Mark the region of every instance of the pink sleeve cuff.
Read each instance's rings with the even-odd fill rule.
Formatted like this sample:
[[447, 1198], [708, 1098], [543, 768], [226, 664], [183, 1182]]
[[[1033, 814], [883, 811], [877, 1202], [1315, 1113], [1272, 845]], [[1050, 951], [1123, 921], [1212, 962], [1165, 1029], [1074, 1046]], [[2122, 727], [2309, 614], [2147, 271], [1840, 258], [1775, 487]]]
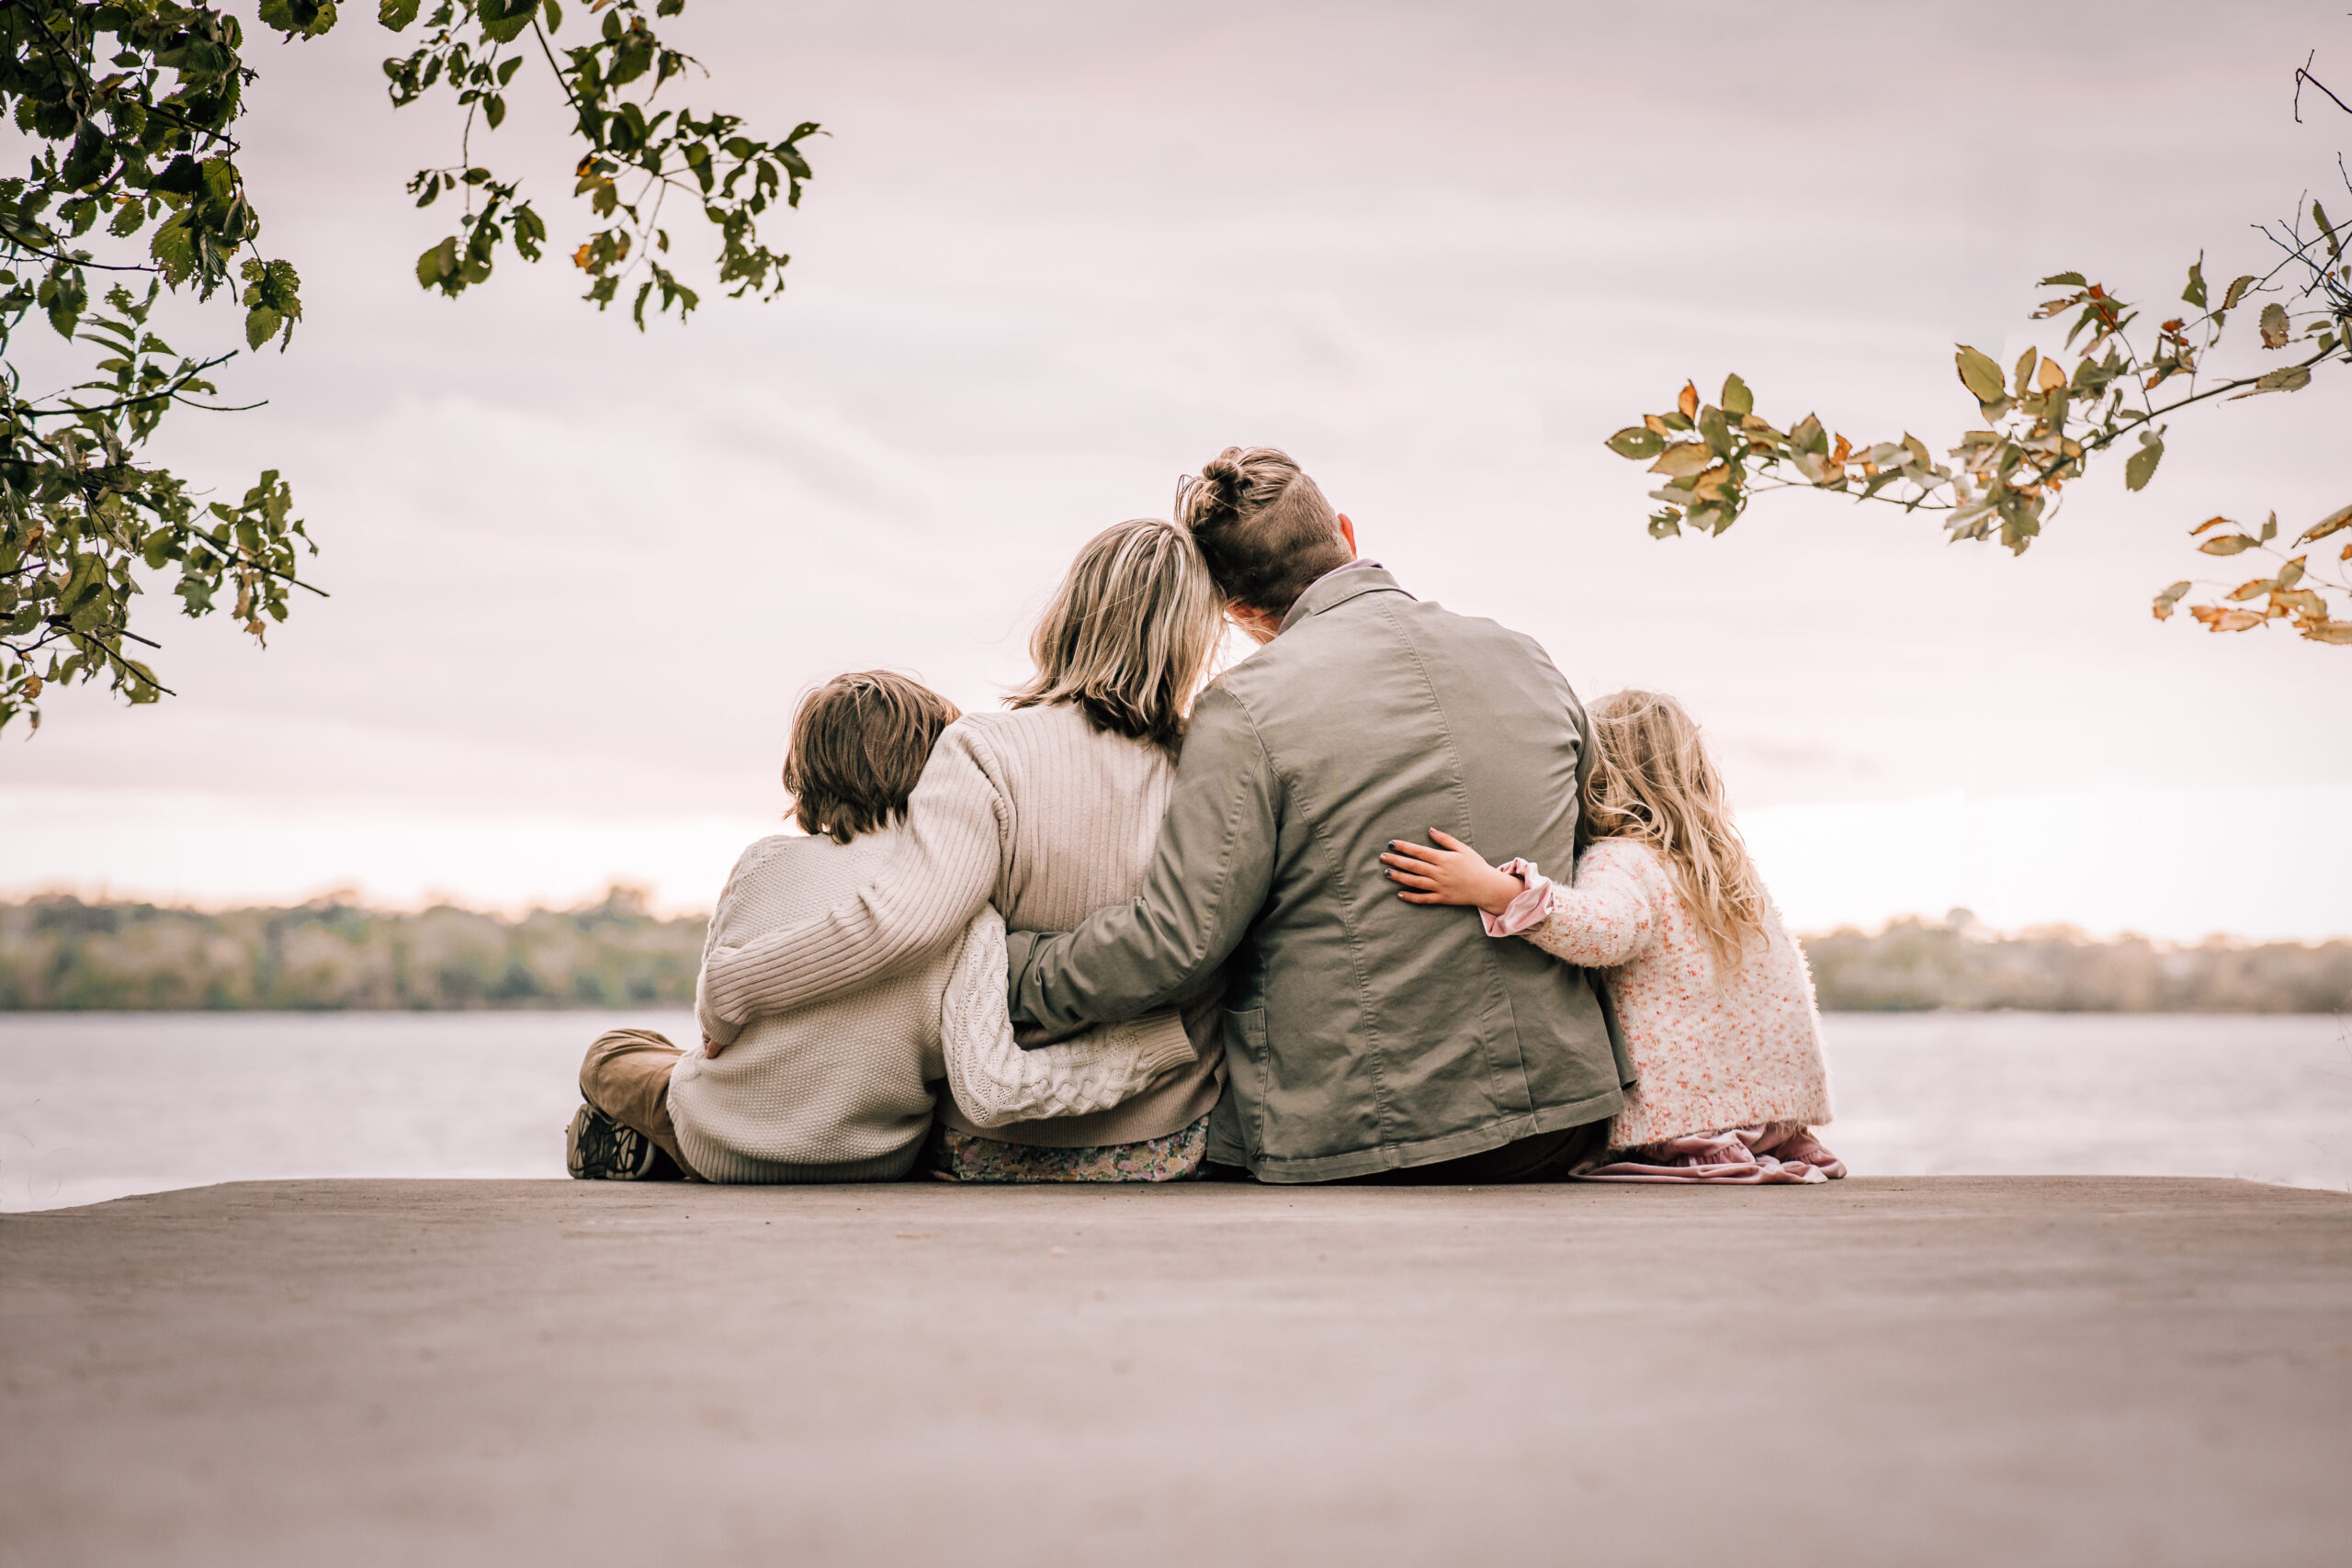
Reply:
[[1542, 923], [1549, 914], [1554, 885], [1541, 874], [1535, 863], [1523, 859], [1514, 859], [1497, 869], [1521, 881], [1525, 890], [1510, 902], [1502, 915], [1497, 916], [1481, 911], [1481, 919], [1487, 935], [1498, 938], [1513, 936]]

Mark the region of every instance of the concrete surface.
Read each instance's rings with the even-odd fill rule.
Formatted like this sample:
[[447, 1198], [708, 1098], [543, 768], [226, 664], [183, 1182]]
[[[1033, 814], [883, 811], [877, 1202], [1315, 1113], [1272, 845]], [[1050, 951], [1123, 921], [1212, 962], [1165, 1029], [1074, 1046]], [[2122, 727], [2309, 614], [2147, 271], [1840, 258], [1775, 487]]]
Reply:
[[934, 1185], [804, 1190], [520, 1182], [326, 1182], [232, 1185], [0, 1219], [0, 1561], [12, 1565], [540, 1564], [1511, 1562], [1908, 1565], [2343, 1565], [2352, 1558], [2352, 1197], [2214, 1179], [1861, 1179], [1822, 1189], [954, 1189]]

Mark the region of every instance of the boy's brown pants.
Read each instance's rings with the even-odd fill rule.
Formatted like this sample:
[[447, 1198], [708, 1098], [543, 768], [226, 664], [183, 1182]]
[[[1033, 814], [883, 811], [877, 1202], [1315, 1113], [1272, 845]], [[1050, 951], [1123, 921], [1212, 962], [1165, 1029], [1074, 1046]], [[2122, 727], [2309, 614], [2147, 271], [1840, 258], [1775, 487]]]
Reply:
[[699, 1179], [682, 1152], [666, 1100], [671, 1067], [684, 1052], [656, 1032], [618, 1028], [598, 1037], [588, 1049], [580, 1075], [581, 1093], [590, 1105], [653, 1142], [688, 1179]]

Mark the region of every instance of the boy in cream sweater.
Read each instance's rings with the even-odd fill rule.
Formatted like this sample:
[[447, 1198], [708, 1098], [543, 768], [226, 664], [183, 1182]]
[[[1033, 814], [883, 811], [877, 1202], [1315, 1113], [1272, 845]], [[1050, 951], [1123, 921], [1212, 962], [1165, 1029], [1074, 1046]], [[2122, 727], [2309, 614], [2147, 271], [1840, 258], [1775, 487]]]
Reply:
[[[684, 1050], [650, 1030], [613, 1030], [592, 1044], [581, 1073], [583, 1104], [567, 1135], [568, 1166], [576, 1179], [690, 1178], [719, 1182], [788, 1183], [891, 1180], [910, 1175], [920, 1156], [943, 1083], [981, 1124], [1103, 1109], [1142, 1091], [1165, 1072], [1193, 1058], [1179, 1016], [1164, 1011], [1033, 1052], [1017, 1047], [1005, 1009], [1003, 923], [987, 908], [948, 947], [919, 955], [847, 993], [731, 1027], [701, 1006], [702, 1049]], [[739, 945], [763, 931], [820, 912], [884, 877], [902, 834], [908, 799], [940, 734], [960, 716], [944, 697], [892, 671], [845, 674], [809, 694], [797, 712], [783, 775], [802, 834], [765, 837], [745, 851], [718, 898], [704, 949]]]

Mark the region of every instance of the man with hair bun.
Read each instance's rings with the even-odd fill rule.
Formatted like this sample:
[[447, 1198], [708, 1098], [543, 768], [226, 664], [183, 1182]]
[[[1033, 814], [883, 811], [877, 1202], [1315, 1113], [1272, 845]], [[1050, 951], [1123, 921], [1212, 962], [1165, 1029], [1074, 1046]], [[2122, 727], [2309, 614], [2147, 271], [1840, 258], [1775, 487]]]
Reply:
[[1055, 1034], [1139, 1015], [1227, 965], [1224, 1030], [1229, 1080], [1210, 1123], [1208, 1159], [1273, 1183], [1360, 1180], [1484, 1183], [1557, 1179], [1599, 1150], [1632, 1073], [1614, 1020], [1590, 974], [1486, 938], [1476, 919], [1433, 922], [1396, 897], [1379, 859], [1393, 841], [1442, 830], [1468, 843], [1507, 843], [1543, 865], [1574, 864], [1581, 782], [1593, 756], [1584, 708], [1538, 645], [1523, 635], [1417, 600], [1377, 563], [1359, 558], [1353, 525], [1286, 453], [1230, 446], [1179, 487], [1176, 517], [1195, 537], [1234, 622], [1262, 649], [1201, 695], [1192, 717], [1151, 870], [1138, 897], [1060, 934], [1011, 933], [1012, 1015]]

